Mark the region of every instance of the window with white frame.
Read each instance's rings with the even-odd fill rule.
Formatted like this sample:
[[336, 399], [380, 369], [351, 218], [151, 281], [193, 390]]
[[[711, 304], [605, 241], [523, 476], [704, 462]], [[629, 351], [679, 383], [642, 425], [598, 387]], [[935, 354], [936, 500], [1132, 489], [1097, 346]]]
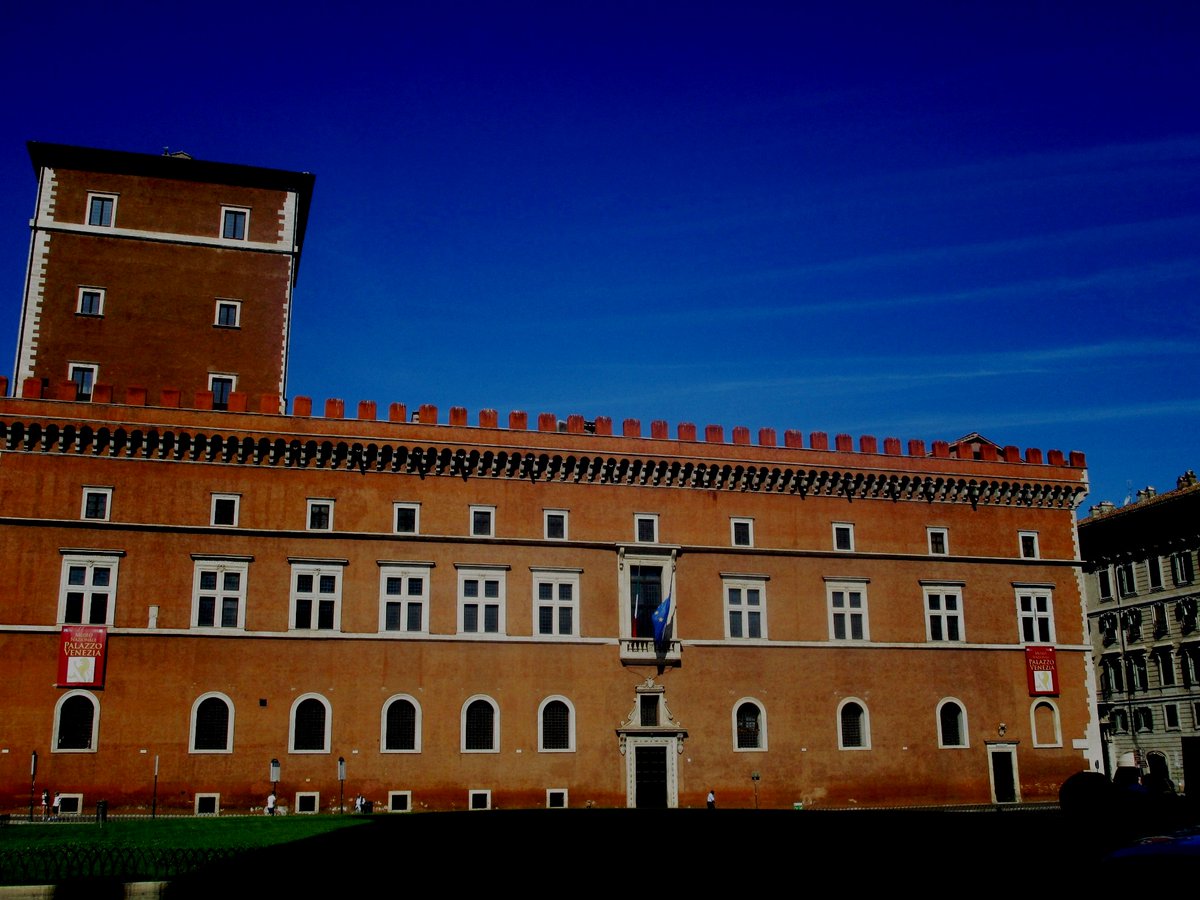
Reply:
[[621, 603], [629, 613], [621, 618], [621, 637], [645, 639], [654, 637], [653, 616], [673, 586], [673, 559], [665, 554], [644, 553], [639, 555], [626, 555], [620, 573]]
[[1162, 590], [1163, 586], [1162, 571], [1159, 557], [1154, 554], [1150, 554], [1146, 560], [1146, 564], [1149, 588], [1152, 591]]
[[397, 502], [393, 504], [394, 510], [394, 534], [414, 535], [419, 534], [419, 523], [420, 504], [411, 502]]
[[1096, 573], [1098, 596], [1100, 600], [1112, 600], [1112, 590], [1110, 572], [1107, 566], [1097, 569]]
[[233, 748], [233, 733], [234, 711], [232, 702], [228, 696], [219, 692], [210, 692], [197, 698], [192, 707], [189, 746], [191, 753], [231, 753]]
[[196, 793], [194, 797], [194, 815], [199, 816], [219, 816], [220, 812], [220, 793]]
[[1146, 654], [1142, 651], [1135, 651], [1127, 654], [1125, 658], [1126, 674], [1131, 692], [1144, 692], [1149, 690], [1149, 681]]
[[75, 386], [76, 395], [75, 400], [85, 402], [91, 400], [98, 377], [98, 366], [90, 363], [69, 363], [68, 370], [68, 376]]
[[1031, 707], [1031, 730], [1033, 734], [1033, 747], [1060, 747], [1062, 743], [1059, 714], [1057, 707], [1053, 702], [1047, 699], [1041, 699], [1034, 702]]
[[754, 520], [750, 518], [730, 518], [731, 545], [735, 547], [754, 547]]
[[1129, 724], [1127, 712], [1123, 709], [1115, 707], [1110, 709], [1109, 714], [1110, 729], [1114, 733], [1129, 733]]
[[871, 748], [869, 716], [866, 704], [856, 698], [848, 698], [839, 704], [837, 715], [839, 749], [846, 750], [867, 750]]
[[482, 695], [477, 695], [470, 698], [464, 703], [461, 713], [461, 753], [498, 753], [500, 745], [500, 725], [499, 708], [492, 698]]
[[237, 527], [239, 520], [241, 494], [234, 494], [215, 493], [211, 495], [210, 521], [213, 526]]
[[1190, 585], [1194, 580], [1194, 568], [1191, 553], [1188, 549], [1172, 554], [1171, 559], [1172, 578], [1176, 586]]
[[968, 746], [965, 708], [961, 702], [952, 698], [947, 698], [940, 702], [937, 709], [937, 720], [939, 748], [964, 748]]
[[331, 708], [326, 698], [319, 694], [309, 693], [297, 698], [291, 707], [289, 729], [289, 747], [291, 753], [328, 753], [330, 746], [331, 724]]
[[1171, 647], [1159, 647], [1154, 650], [1154, 656], [1159, 682], [1162, 687], [1173, 687], [1176, 683], [1176, 677], [1173, 652]]
[[402, 791], [388, 791], [388, 804], [387, 811], [393, 813], [406, 813], [412, 811], [412, 792], [407, 790]]
[[112, 487], [84, 486], [82, 494], [81, 519], [101, 521], [108, 521], [110, 513], [112, 491]]
[[470, 534], [474, 537], [495, 537], [495, 506], [472, 505], [470, 509]]
[[248, 225], [250, 210], [246, 208], [222, 206], [222, 225], [221, 236], [226, 239], [242, 241], [248, 239]]
[[118, 551], [77, 551], [64, 554], [60, 586], [58, 617], [58, 623], [65, 624], [113, 625], [119, 559], [122, 553]]
[[208, 376], [209, 388], [213, 397], [213, 410], [228, 410], [231, 394], [236, 390], [237, 378], [236, 374], [220, 373], [213, 373]]
[[1200, 686], [1200, 647], [1194, 643], [1186, 643], [1180, 646], [1179, 655], [1184, 687], [1193, 688]]
[[722, 573], [726, 626], [726, 637], [730, 639], [765, 639], [767, 635], [766, 604], [766, 576], [736, 575]]
[[428, 634], [430, 584], [432, 563], [380, 563], [380, 612], [379, 631], [396, 632], [411, 634]]
[[658, 532], [659, 518], [657, 514], [636, 514], [634, 518], [635, 532], [635, 541], [642, 543], [658, 543]]
[[1124, 691], [1123, 662], [1118, 654], [1107, 654], [1101, 658], [1100, 664], [1101, 684], [1102, 691], [1106, 696]]
[[115, 223], [115, 213], [117, 201], [117, 195], [113, 194], [88, 192], [88, 203], [87, 224], [91, 226], [106, 227], [113, 227]]
[[851, 523], [833, 523], [832, 528], [834, 549], [838, 551], [852, 551], [855, 549], [854, 538], [854, 525]]
[[751, 698], [744, 698], [734, 703], [733, 710], [734, 749], [738, 751], [767, 751], [767, 738], [765, 708], [758, 700]]
[[312, 531], [328, 531], [333, 530], [334, 500], [326, 498], [317, 498], [315, 499], [308, 499], [306, 513], [306, 529]]
[[1134, 568], [1132, 562], [1123, 562], [1116, 565], [1117, 585], [1120, 596], [1127, 597], [1136, 594], [1136, 585], [1134, 577]]
[[506, 580], [507, 566], [458, 567], [458, 632], [468, 634], [504, 634], [506, 627]]
[[1165, 727], [1169, 730], [1179, 730], [1181, 726], [1180, 721], [1180, 716], [1178, 704], [1171, 703], [1164, 705], [1164, 713]]
[[390, 753], [421, 753], [422, 717], [420, 704], [413, 696], [406, 694], [399, 694], [391, 697], [384, 703], [381, 724], [381, 752]]
[[335, 560], [309, 561], [291, 560], [292, 566], [291, 577], [290, 618], [293, 630], [340, 631], [341, 590], [344, 561]]
[[1020, 639], [1022, 643], [1053, 643], [1055, 638], [1051, 591], [1047, 589], [1025, 588], [1017, 587], [1017, 597]]
[[538, 708], [538, 742], [539, 752], [575, 752], [575, 713], [572, 703], [564, 696], [555, 696], [544, 699]]
[[547, 540], [568, 540], [568, 511], [561, 509], [545, 509], [543, 513], [544, 523], [544, 535]]
[[866, 579], [826, 580], [830, 639], [836, 641], [867, 641], [869, 637]]
[[491, 790], [478, 789], [468, 791], [468, 803], [469, 809], [473, 811], [480, 810], [487, 810], [491, 809]]
[[243, 629], [245, 625], [245, 603], [250, 557], [206, 557], [194, 556], [193, 605], [192, 621], [197, 628]]
[[1133, 725], [1134, 731], [1144, 733], [1152, 733], [1154, 730], [1154, 720], [1152, 707], [1146, 706], [1139, 706], [1133, 708]]
[[215, 304], [214, 326], [226, 328], [240, 328], [241, 301], [226, 299], [216, 299]]
[[546, 796], [546, 808], [553, 809], [568, 808], [568, 791], [565, 787], [557, 789], [547, 789]]
[[948, 529], [943, 527], [927, 527], [927, 536], [929, 552], [932, 555], [947, 555], [949, 551], [948, 548]]
[[927, 640], [933, 642], [955, 642], [964, 640], [962, 597], [962, 586], [951, 584], [925, 584], [924, 588], [927, 631]]
[[580, 569], [542, 569], [532, 569], [533, 601], [533, 619], [537, 636], [577, 636], [579, 632]]
[[1039, 540], [1037, 532], [1027, 531], [1023, 531], [1018, 534], [1020, 555], [1022, 558], [1031, 559], [1040, 558]]
[[82, 286], [78, 290], [77, 304], [76, 311], [78, 315], [99, 317], [103, 316], [104, 312], [105, 289], [100, 287]]
[[83, 690], [72, 690], [59, 697], [55, 707], [53, 745], [54, 752], [95, 752], [97, 748], [100, 711], [98, 699], [91, 692]]
[[320, 810], [320, 796], [319, 792], [313, 791], [300, 791], [295, 794], [294, 800], [295, 802], [295, 810], [297, 814], [317, 814]]

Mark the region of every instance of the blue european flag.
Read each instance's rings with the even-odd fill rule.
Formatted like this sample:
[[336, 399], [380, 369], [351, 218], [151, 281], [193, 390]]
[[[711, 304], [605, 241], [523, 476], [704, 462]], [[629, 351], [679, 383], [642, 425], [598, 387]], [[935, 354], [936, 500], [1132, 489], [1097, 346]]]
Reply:
[[668, 592], [666, 596], [659, 605], [652, 616], [655, 644], [661, 648], [669, 639], [669, 630], [674, 618], [674, 607], [672, 593]]

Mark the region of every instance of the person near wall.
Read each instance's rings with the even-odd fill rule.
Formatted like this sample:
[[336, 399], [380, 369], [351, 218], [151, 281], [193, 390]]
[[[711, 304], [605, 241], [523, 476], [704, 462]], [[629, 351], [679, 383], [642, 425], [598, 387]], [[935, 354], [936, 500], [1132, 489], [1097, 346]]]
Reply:
[[715, 808], [715, 793], [711, 788], [707, 795], [706, 802], [707, 808], [711, 810]]
[[272, 791], [267, 798], [265, 810], [265, 814], [269, 816], [274, 816], [276, 808], [276, 794]]

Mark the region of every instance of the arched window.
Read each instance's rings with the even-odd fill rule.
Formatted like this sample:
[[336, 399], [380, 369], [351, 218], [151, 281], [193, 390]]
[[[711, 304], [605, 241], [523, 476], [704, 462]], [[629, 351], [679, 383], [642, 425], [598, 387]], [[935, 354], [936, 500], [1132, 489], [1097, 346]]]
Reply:
[[290, 748], [292, 752], [304, 752], [321, 753], [328, 752], [330, 732], [330, 711], [328, 703], [322, 695], [310, 694], [297, 699], [292, 708]]
[[1031, 727], [1033, 734], [1033, 746], [1038, 747], [1056, 747], [1061, 746], [1061, 734], [1059, 726], [1059, 715], [1056, 707], [1050, 700], [1042, 699], [1035, 702], [1031, 708]]
[[944, 748], [949, 747], [967, 747], [966, 718], [963, 705], [955, 699], [946, 699], [940, 703], [937, 711], [939, 746]]
[[98, 735], [99, 706], [97, 700], [91, 693], [84, 691], [74, 691], [62, 697], [58, 702], [55, 715], [55, 726], [54, 747], [56, 751], [95, 751]]
[[752, 699], [744, 699], [734, 704], [734, 724], [735, 748], [739, 750], [766, 750], [765, 712], [761, 704]]
[[869, 718], [865, 704], [855, 699], [847, 699], [841, 703], [838, 711], [839, 749], [870, 749], [870, 735]]
[[408, 695], [397, 695], [384, 702], [381, 745], [384, 752], [420, 752], [421, 714], [420, 706], [414, 698]]
[[539, 751], [571, 751], [575, 750], [574, 729], [574, 711], [569, 701], [562, 697], [552, 697], [544, 700], [539, 709]]
[[232, 704], [225, 695], [218, 693], [210, 693], [198, 698], [192, 709], [191, 736], [191, 751], [196, 752], [230, 752], [232, 748], [232, 733], [233, 715]]
[[464, 705], [462, 712], [462, 751], [467, 752], [499, 752], [499, 720], [498, 709], [490, 697], [478, 696], [469, 699]]

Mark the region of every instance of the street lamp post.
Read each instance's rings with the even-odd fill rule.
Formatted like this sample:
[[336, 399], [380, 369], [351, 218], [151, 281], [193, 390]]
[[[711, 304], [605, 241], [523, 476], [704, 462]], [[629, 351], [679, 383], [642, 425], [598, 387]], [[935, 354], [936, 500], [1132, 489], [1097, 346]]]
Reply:
[[277, 758], [273, 758], [270, 762], [269, 769], [269, 780], [273, 783], [272, 793], [277, 795], [278, 787], [278, 783], [280, 779], [280, 763]]
[[31, 762], [30, 771], [31, 779], [29, 809], [29, 821], [32, 822], [34, 813], [34, 800], [38, 759], [37, 751], [36, 750], [31, 753]]
[[346, 766], [344, 757], [339, 756], [338, 761], [339, 795], [339, 812], [344, 815], [344, 783], [346, 775]]
[[155, 757], [153, 786], [152, 805], [152, 819], [156, 818], [157, 796], [157, 784], [159, 772], [159, 756], [157, 753]]

